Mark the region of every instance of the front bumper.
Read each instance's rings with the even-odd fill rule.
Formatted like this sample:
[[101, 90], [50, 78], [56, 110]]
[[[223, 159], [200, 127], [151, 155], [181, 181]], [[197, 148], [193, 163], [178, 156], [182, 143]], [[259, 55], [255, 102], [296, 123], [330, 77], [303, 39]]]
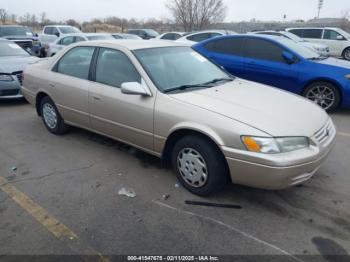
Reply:
[[23, 96], [21, 92], [21, 86], [20, 81], [14, 76], [12, 77], [15, 78], [14, 81], [0, 81], [0, 99], [15, 99], [22, 98]]
[[[276, 190], [291, 187], [305, 182], [314, 176], [331, 151], [335, 144], [336, 130], [331, 121], [325, 127], [332, 125], [333, 128], [330, 134], [327, 129], [327, 138], [323, 137], [321, 142], [315, 141], [315, 145], [310, 146], [310, 148], [282, 154], [272, 155], [261, 154], [237, 150], [229, 148], [222, 148], [228, 164], [233, 184], [234, 183], [258, 188]], [[323, 128], [315, 134], [316, 138], [323, 132]], [[314, 136], [311, 140], [315, 140]]]

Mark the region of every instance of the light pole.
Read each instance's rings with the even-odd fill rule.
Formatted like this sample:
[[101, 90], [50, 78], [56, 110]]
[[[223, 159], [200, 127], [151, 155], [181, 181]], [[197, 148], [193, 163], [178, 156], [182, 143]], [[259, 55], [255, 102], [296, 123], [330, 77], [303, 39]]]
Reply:
[[318, 13], [317, 17], [319, 20], [320, 16], [320, 13], [324, 3], [324, 0], [319, 0], [318, 9]]

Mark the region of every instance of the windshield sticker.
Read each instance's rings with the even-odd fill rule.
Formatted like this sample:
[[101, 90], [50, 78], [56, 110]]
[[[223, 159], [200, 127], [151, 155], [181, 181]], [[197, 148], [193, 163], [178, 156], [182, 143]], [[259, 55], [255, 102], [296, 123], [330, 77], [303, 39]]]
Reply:
[[21, 47], [16, 44], [9, 44], [10, 47], [16, 49], [20, 49]]
[[191, 55], [201, 62], [207, 62], [208, 60], [195, 52], [191, 52]]

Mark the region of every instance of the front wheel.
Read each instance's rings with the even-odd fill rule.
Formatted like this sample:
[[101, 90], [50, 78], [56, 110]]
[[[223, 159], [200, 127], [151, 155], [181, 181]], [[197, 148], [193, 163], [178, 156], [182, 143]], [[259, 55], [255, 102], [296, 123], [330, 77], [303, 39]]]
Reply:
[[338, 108], [338, 107], [340, 103], [340, 94], [337, 88], [337, 87], [330, 83], [326, 82], [316, 82], [307, 87], [303, 95], [308, 99], [312, 101], [320, 106], [325, 110], [329, 112], [333, 111]]
[[68, 131], [68, 127], [64, 122], [63, 118], [60, 115], [53, 101], [47, 96], [42, 99], [40, 108], [41, 110], [41, 115], [43, 119], [44, 124], [48, 130], [52, 133], [57, 135], [66, 133]]
[[215, 144], [209, 140], [200, 136], [191, 135], [183, 138], [178, 141], [175, 146], [172, 153], [172, 165], [181, 184], [188, 190], [194, 194], [203, 196], [208, 195], [220, 190], [229, 180], [229, 175], [226, 161], [221, 152]]
[[344, 59], [350, 61], [350, 47], [349, 47], [345, 49], [342, 55]]

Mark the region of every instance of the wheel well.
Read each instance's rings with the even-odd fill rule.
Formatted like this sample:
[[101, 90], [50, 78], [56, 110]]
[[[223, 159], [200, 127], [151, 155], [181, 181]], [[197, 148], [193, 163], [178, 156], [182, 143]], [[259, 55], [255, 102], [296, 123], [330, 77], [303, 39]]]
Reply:
[[209, 142], [216, 146], [220, 152], [223, 158], [225, 158], [221, 150], [217, 144], [212, 138], [207, 135], [197, 131], [189, 129], [181, 129], [175, 131], [168, 137], [165, 145], [163, 150], [162, 159], [164, 164], [166, 165], [170, 165], [171, 161], [171, 154], [174, 147], [177, 141], [186, 136], [193, 135], [201, 137], [205, 139]]
[[334, 81], [327, 79], [316, 79], [314, 80], [313, 80], [307, 83], [303, 89], [301, 95], [303, 96], [307, 88], [311, 85], [318, 82], [323, 82], [331, 84], [335, 86], [339, 93], [340, 97], [340, 105], [342, 102], [343, 95], [340, 87], [338, 83]]
[[342, 56], [344, 56], [346, 50], [350, 49], [350, 46], [349, 46], [345, 48], [344, 49], [342, 52]]
[[45, 94], [47, 93], [41, 92], [36, 96], [36, 104], [35, 102], [36, 109], [38, 116], [41, 116], [41, 112], [40, 108], [42, 99], [47, 96], [49, 95]]

